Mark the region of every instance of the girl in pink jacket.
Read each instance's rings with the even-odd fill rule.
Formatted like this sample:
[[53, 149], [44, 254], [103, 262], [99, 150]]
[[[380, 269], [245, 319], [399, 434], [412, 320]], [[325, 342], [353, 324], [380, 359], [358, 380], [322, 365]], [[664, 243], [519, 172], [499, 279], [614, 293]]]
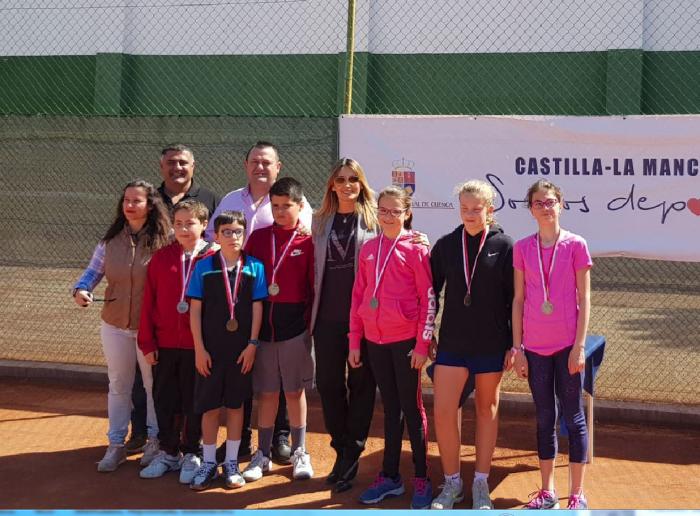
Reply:
[[405, 190], [397, 187], [387, 187], [380, 194], [378, 200], [379, 222], [382, 232], [379, 236], [367, 242], [360, 251], [358, 271], [354, 283], [351, 305], [348, 360], [352, 368], [361, 366], [360, 358], [361, 340], [366, 340], [369, 363], [377, 381], [384, 407], [385, 445], [383, 467], [373, 483], [360, 497], [361, 503], [374, 504], [389, 496], [398, 496], [405, 492], [399, 472], [399, 464], [404, 418], [408, 429], [415, 467], [414, 490], [411, 507], [415, 509], [429, 509], [432, 499], [432, 491], [427, 472], [426, 445], [427, 423], [421, 392], [420, 374], [427, 357], [429, 345], [432, 339], [436, 312], [436, 301], [433, 289], [428, 249], [424, 245], [412, 242], [411, 221], [411, 197]]

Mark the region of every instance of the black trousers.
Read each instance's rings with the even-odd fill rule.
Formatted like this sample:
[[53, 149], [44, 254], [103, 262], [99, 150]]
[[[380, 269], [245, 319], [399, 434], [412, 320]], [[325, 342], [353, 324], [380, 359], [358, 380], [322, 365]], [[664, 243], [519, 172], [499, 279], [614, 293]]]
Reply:
[[131, 423], [131, 434], [134, 436], [141, 436], [146, 437], [147, 433], [147, 398], [141, 374], [139, 365], [137, 360], [136, 365], [134, 384], [132, 388], [132, 400]]
[[422, 401], [420, 371], [411, 367], [411, 352], [415, 345], [415, 339], [386, 344], [367, 343], [369, 361], [379, 388], [384, 408], [385, 444], [383, 466], [384, 476], [394, 478], [399, 475], [399, 470], [404, 420], [408, 429], [416, 477], [427, 477], [426, 441], [427, 420]]
[[195, 414], [193, 402], [196, 371], [194, 350], [161, 348], [158, 353], [158, 362], [153, 371], [154, 376], [153, 391], [155, 408], [159, 429], [160, 448], [170, 455], [175, 455], [179, 451], [186, 453], [198, 453], [201, 434], [201, 415]]
[[363, 341], [361, 354], [363, 366], [359, 368], [350, 368], [347, 362], [349, 345], [347, 335], [349, 330], [348, 323], [319, 321], [314, 328], [314, 349], [316, 364], [316, 383], [321, 399], [324, 420], [326, 428], [331, 437], [331, 446], [346, 458], [356, 460], [364, 450], [373, 414], [376, 392], [376, 384], [367, 354], [367, 345]]

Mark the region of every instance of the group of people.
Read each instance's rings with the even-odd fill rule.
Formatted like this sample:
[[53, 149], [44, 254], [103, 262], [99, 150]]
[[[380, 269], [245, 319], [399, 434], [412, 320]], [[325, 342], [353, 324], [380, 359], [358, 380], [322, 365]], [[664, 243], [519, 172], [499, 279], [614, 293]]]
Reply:
[[[492, 508], [487, 480], [497, 437], [499, 396], [502, 374], [510, 369], [530, 383], [537, 415], [537, 448], [543, 485], [526, 506], [532, 509], [559, 508], [553, 474], [556, 451], [557, 398], [569, 433], [570, 509], [587, 508], [583, 487], [588, 438], [581, 397], [590, 299], [591, 258], [584, 239], [561, 228], [562, 191], [549, 181], [538, 181], [527, 191], [527, 204], [538, 225], [537, 232], [515, 243], [494, 220], [495, 190], [487, 183], [473, 179], [458, 186], [461, 224], [430, 247], [424, 234], [412, 230], [411, 194], [391, 185], [375, 196], [358, 161], [343, 158], [332, 167], [320, 207], [313, 214], [298, 180], [277, 177], [282, 166], [276, 146], [258, 141], [243, 160], [249, 184], [221, 199], [193, 183], [194, 158], [191, 149], [181, 145], [168, 146], [161, 155], [162, 188], [138, 180], [125, 186], [116, 215], [72, 294], [81, 307], [97, 301], [91, 293], [104, 276], [108, 282], [103, 301], [101, 336], [109, 373], [109, 446], [97, 470], [114, 471], [125, 459], [136, 363], [145, 385], [148, 435], [139, 476], [150, 479], [179, 470], [180, 481], [197, 490], [207, 489], [222, 471], [226, 487], [237, 488], [261, 478], [277, 462], [292, 462], [294, 479], [309, 479], [314, 473], [306, 440], [306, 391], [315, 383], [320, 395], [325, 425], [337, 458], [326, 481], [337, 493], [352, 489], [369, 431], [378, 387], [384, 408], [384, 457], [381, 471], [360, 496], [361, 503], [374, 504], [406, 492], [398, 469], [403, 431], [407, 426], [414, 467], [412, 509], [448, 509], [465, 499], [460, 469], [461, 409], [468, 380], [475, 381], [476, 459], [472, 496], [474, 509]], [[429, 357], [433, 360], [434, 422], [444, 476], [442, 491], [434, 497], [426, 460], [427, 420], [421, 393], [421, 371]], [[244, 470], [238, 464], [250, 454], [250, 418], [253, 394], [257, 400], [257, 448]], [[221, 422], [226, 426], [226, 442], [217, 450], [216, 436]], [[437, 339], [433, 330], [443, 290], [440, 330]]]

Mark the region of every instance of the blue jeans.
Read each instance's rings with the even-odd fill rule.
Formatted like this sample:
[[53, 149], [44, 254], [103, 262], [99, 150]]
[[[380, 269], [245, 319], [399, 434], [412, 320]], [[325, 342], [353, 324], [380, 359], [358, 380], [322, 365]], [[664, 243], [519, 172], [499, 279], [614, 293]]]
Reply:
[[588, 433], [582, 402], [582, 386], [583, 376], [579, 373], [571, 375], [568, 370], [568, 358], [572, 347], [568, 347], [552, 355], [545, 356], [526, 350], [528, 365], [528, 381], [536, 408], [538, 457], [542, 460], [554, 459], [557, 453], [557, 438], [556, 431], [557, 409], [556, 398], [559, 399], [563, 417], [569, 433], [569, 461], [575, 463], [587, 463]]

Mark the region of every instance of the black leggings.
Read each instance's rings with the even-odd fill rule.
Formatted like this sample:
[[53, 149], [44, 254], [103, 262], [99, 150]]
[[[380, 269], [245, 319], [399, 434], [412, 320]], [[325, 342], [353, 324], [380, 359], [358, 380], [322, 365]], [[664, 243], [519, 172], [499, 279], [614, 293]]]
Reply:
[[401, 451], [404, 419], [408, 428], [416, 477], [427, 477], [426, 439], [427, 429], [427, 419], [422, 400], [420, 377], [420, 370], [411, 368], [411, 352], [415, 346], [415, 339], [386, 344], [376, 344], [368, 341], [367, 346], [369, 359], [381, 395], [384, 408], [385, 445], [383, 467], [384, 477], [396, 478], [399, 474], [399, 463]]

